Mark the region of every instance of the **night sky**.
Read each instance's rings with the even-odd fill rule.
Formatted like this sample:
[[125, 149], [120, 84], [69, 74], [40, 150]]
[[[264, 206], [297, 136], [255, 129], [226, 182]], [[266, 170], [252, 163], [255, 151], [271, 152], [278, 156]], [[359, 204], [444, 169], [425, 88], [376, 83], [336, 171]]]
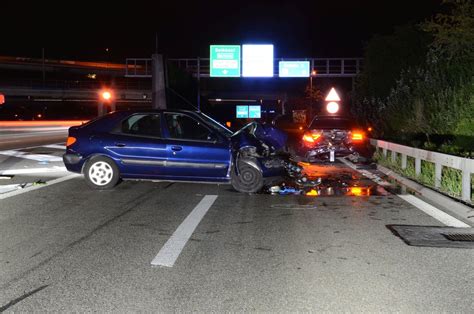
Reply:
[[420, 21], [440, 11], [440, 0], [384, 1], [318, 1], [194, 1], [190, 4], [184, 1], [129, 1], [125, 5], [117, 1], [106, 4], [102, 1], [89, 2], [81, 1], [63, 1], [54, 6], [44, 5], [45, 1], [26, 2], [16, 1], [2, 1], [0, 13], [0, 55], [9, 55], [41, 57], [41, 47], [46, 47], [46, 57], [50, 58], [122, 61], [127, 57], [148, 57], [155, 49], [155, 38], [158, 37], [158, 51], [169, 57], [208, 57], [209, 44], [274, 43], [276, 57], [357, 57], [363, 55], [363, 48], [368, 39], [375, 34], [389, 33], [394, 26], [413, 21]]

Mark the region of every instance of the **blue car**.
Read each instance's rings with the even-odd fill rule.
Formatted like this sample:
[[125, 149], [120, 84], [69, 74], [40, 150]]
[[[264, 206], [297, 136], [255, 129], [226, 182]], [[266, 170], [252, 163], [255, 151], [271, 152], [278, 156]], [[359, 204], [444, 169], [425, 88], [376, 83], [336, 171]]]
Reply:
[[68, 171], [84, 174], [87, 185], [96, 189], [111, 189], [123, 179], [200, 182], [230, 183], [237, 191], [253, 193], [259, 191], [266, 181], [284, 174], [284, 161], [278, 153], [286, 144], [286, 134], [274, 127], [253, 122], [234, 133], [208, 116], [199, 112], [179, 110], [142, 110], [140, 111], [119, 111], [111, 113], [82, 125], [70, 128], [63, 161]]

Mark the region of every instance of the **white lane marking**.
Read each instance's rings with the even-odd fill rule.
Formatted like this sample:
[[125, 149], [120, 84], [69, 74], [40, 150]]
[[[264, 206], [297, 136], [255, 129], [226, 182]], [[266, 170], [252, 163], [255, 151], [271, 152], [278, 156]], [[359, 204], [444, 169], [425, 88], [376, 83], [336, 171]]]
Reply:
[[341, 162], [360, 173], [364, 176], [378, 184], [382, 186], [390, 186], [391, 184], [378, 176], [364, 169], [357, 169], [357, 167], [351, 162], [343, 158], [338, 158]]
[[34, 154], [25, 152], [21, 152], [16, 150], [3, 150], [5, 151], [0, 151], [0, 154], [3, 155], [32, 160], [39, 161], [47, 161], [49, 162], [62, 161], [62, 157], [55, 156], [51, 155], [41, 154]]
[[67, 171], [66, 167], [63, 167], [55, 166], [51, 168], [34, 168], [16, 169], [0, 170], [0, 175], [13, 175], [32, 174], [44, 173], [61, 172], [65, 172]]
[[469, 225], [453, 217], [431, 205], [416, 197], [412, 195], [397, 195], [401, 198], [412, 205], [439, 221], [446, 225], [451, 227], [466, 228], [470, 228]]
[[161, 249], [151, 263], [154, 266], [160, 266], [173, 267], [174, 264], [187, 242], [202, 219], [218, 197], [217, 195], [206, 195], [185, 219]]
[[[469, 225], [446, 213], [431, 205], [416, 197], [417, 196], [406, 194], [408, 195], [396, 195], [404, 200], [439, 221], [448, 226], [453, 227], [466, 228], [470, 228]], [[382, 179], [378, 176], [367, 171], [362, 169], [357, 169], [354, 164], [342, 158], [339, 158], [340, 161], [357, 171], [361, 173], [378, 184], [383, 185], [378, 182], [386, 182], [389, 186], [390, 184]], [[366, 172], [371, 176], [369, 176], [363, 173]], [[374, 176], [375, 180], [372, 178]]]
[[54, 149], [65, 150], [66, 148], [66, 146], [65, 145], [51, 144], [49, 145], [45, 145], [40, 147], [52, 148]]
[[7, 185], [0, 185], [0, 194], [8, 193], [9, 192], [14, 191], [20, 188], [20, 184], [11, 184]]
[[32, 185], [19, 190], [14, 191], [2, 194], [0, 194], [0, 200], [15, 196], [32, 191], [43, 188], [49, 186], [75, 178], [81, 176], [80, 174], [73, 174], [67, 176], [48, 181], [47, 180], [45, 184], [39, 185]]

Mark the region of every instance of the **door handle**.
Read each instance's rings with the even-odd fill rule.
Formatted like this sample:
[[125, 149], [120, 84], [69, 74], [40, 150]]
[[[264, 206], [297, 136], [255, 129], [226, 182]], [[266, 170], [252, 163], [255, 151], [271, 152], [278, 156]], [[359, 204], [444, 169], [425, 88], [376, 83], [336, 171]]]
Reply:
[[127, 145], [123, 143], [115, 143], [115, 146], [118, 147], [124, 147]]
[[180, 146], [173, 146], [170, 148], [174, 151], [181, 151], [182, 149], [182, 147]]

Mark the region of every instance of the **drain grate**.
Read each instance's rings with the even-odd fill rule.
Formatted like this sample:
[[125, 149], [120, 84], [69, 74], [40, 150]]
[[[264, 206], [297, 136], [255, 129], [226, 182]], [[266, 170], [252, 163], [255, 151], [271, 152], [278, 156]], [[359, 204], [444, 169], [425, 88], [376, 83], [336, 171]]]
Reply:
[[474, 242], [474, 234], [464, 233], [450, 233], [446, 234], [441, 234], [449, 240], [454, 241], [463, 241]]
[[474, 249], [474, 228], [456, 228], [450, 227], [428, 226], [404, 225], [387, 225], [386, 227], [394, 234], [402, 239], [407, 244], [411, 246], [448, 248], [455, 248]]

